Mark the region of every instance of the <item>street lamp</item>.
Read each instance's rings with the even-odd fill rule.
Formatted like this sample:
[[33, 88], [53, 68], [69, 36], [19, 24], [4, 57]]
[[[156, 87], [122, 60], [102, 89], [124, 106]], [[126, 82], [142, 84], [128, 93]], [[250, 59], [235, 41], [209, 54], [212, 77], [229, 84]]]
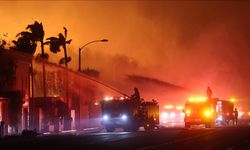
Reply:
[[87, 43], [81, 47], [79, 49], [79, 67], [78, 71], [81, 72], [81, 50], [88, 45], [92, 43], [99, 42], [108, 42], [108, 39], [103, 39], [99, 40], [95, 40]]

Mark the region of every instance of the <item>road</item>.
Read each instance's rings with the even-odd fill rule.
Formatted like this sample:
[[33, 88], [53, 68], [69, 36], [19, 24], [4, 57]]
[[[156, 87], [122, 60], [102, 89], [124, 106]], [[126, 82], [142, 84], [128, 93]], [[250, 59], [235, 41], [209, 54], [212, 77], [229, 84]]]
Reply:
[[134, 132], [118, 132], [108, 133], [104, 132], [98, 133], [78, 134], [66, 135], [53, 135], [41, 136], [34, 138], [30, 138], [16, 137], [1, 139], [0, 142], [0, 149], [23, 149], [27, 150], [30, 149], [34, 149], [38, 150], [40, 149], [47, 150], [51, 149], [56, 150], [69, 150], [74, 149], [78, 150], [89, 149], [100, 149], [104, 150], [113, 149], [119, 150], [124, 149], [135, 149], [139, 150], [156, 149], [182, 149], [217, 150], [250, 149], [250, 127], [234, 127], [220, 128], [206, 129], [201, 127], [199, 128], [193, 128], [189, 129], [179, 128], [164, 128], [153, 131], [146, 132], [142, 131]]

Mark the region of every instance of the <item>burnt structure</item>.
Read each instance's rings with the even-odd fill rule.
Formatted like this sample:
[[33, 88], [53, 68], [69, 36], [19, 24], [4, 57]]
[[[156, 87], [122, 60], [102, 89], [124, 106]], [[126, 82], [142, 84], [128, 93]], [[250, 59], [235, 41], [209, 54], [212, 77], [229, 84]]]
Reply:
[[[96, 119], [101, 115], [99, 110], [95, 104], [96, 101], [102, 99], [102, 98], [106, 92], [113, 93], [110, 90], [100, 85], [89, 77], [81, 73], [69, 70], [59, 65], [53, 63], [45, 62], [39, 59], [35, 59], [29, 55], [10, 50], [1, 50], [0, 57], [0, 66], [2, 66], [0, 73], [0, 82], [2, 85], [0, 89], [0, 97], [3, 97], [8, 100], [8, 105], [6, 104], [7, 117], [6, 122], [9, 134], [21, 133], [22, 130], [26, 129], [33, 130], [35, 129], [39, 132], [55, 132], [73, 129], [80, 130], [92, 126], [90, 119]], [[43, 78], [43, 72], [45, 69], [45, 78]], [[43, 71], [43, 64], [45, 64], [45, 68]], [[46, 97], [44, 96], [44, 92], [46, 92]], [[46, 88], [43, 87], [45, 84]]]

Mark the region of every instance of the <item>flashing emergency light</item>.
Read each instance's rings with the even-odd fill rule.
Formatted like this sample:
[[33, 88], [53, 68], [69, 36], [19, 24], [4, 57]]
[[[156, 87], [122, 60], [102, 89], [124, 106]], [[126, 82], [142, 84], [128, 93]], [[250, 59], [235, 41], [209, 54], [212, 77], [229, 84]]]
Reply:
[[250, 110], [248, 113], [249, 117], [250, 115]]
[[176, 109], [179, 110], [183, 110], [183, 106], [176, 106]]
[[204, 102], [208, 99], [205, 97], [190, 97], [188, 100], [191, 102]]
[[106, 101], [113, 100], [113, 97], [107, 96], [103, 99]]
[[124, 97], [120, 97], [120, 100], [124, 100], [125, 98]]
[[208, 110], [205, 110], [204, 114], [206, 117], [210, 117], [212, 114], [212, 112]]
[[231, 102], [235, 102], [235, 98], [231, 98], [230, 100]]
[[164, 108], [167, 109], [172, 109], [173, 107], [173, 105], [165, 105]]

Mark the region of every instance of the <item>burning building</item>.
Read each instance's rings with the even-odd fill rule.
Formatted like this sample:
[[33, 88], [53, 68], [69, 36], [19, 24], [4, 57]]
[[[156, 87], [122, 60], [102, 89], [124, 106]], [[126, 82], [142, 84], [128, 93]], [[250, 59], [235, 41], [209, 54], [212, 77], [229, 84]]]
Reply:
[[[8, 107], [7, 119], [5, 119], [10, 133], [18, 133], [25, 129], [35, 129], [40, 132], [47, 132], [51, 131], [54, 132], [73, 129], [79, 130], [85, 128], [95, 125], [91, 120], [98, 118], [98, 107], [97, 102], [106, 94], [112, 94], [113, 92], [100, 84], [94, 79], [81, 73], [70, 70], [58, 65], [40, 60], [27, 55], [9, 50], [3, 50], [0, 55], [1, 65], [0, 79], [2, 85], [0, 91], [0, 96], [9, 100], [7, 105], [5, 106], [6, 101], [1, 99], [1, 112], [4, 110], [2, 108]], [[0, 119], [3, 120], [3, 113], [1, 113], [1, 117]]]

